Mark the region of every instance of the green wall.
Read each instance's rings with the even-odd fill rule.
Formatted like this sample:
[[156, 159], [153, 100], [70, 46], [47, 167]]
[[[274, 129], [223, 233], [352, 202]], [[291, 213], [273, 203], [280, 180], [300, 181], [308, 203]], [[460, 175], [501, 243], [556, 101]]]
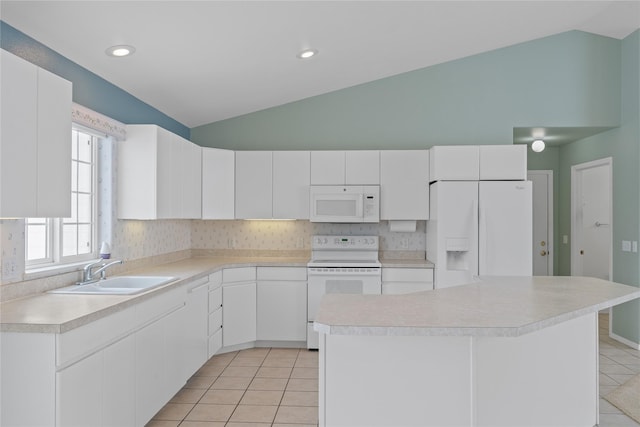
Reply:
[[577, 31], [572, 31], [383, 79], [235, 118], [191, 129], [191, 140], [201, 145], [240, 150], [325, 149], [406, 149], [448, 144], [512, 144], [514, 126], [618, 126], [620, 113], [620, 41]]

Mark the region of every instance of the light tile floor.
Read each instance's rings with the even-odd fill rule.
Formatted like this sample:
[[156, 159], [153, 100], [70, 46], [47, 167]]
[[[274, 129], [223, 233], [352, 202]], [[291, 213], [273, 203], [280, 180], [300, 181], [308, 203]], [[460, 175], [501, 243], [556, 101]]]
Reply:
[[618, 387], [640, 371], [640, 352], [616, 341], [609, 337], [609, 314], [599, 314], [599, 333], [600, 353], [599, 366], [600, 374], [599, 378], [600, 384], [599, 388], [600, 394], [600, 422], [599, 427], [640, 427], [635, 421], [624, 414], [617, 408], [608, 402], [603, 397]]
[[[146, 427], [305, 427], [318, 426], [318, 353], [300, 349], [256, 348], [214, 356], [199, 370], [165, 407], [161, 409]], [[640, 427], [640, 425], [625, 415], [602, 397], [613, 390], [640, 371], [640, 352], [609, 338], [608, 333], [608, 314], [599, 314], [600, 340], [600, 427]]]
[[173, 398], [170, 402], [161, 409], [146, 427], [303, 427], [318, 426], [318, 353], [301, 349], [255, 348], [213, 356]]

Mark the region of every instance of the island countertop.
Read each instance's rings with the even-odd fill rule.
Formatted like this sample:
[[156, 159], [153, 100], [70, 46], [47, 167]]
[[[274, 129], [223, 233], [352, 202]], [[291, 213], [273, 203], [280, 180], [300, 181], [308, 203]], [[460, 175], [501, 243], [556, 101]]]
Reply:
[[492, 336], [515, 337], [623, 303], [640, 297], [640, 288], [629, 286], [594, 278], [561, 276], [548, 277], [484, 277], [471, 284], [404, 295], [358, 295], [330, 294], [323, 297], [314, 325], [316, 331], [331, 335], [461, 336]]

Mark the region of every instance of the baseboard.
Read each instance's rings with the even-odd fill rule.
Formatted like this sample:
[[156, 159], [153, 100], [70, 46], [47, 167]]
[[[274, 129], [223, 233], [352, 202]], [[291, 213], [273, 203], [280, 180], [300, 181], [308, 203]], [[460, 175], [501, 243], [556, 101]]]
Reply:
[[611, 332], [609, 334], [610, 338], [611, 338], [636, 350], [640, 350], [640, 343], [636, 343], [632, 341]]

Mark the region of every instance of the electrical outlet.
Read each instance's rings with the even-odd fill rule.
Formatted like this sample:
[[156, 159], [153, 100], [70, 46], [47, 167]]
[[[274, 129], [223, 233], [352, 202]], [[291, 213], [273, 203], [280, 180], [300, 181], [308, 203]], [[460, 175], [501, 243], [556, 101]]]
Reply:
[[563, 239], [563, 244], [568, 244], [569, 240], [568, 242], [568, 235], [563, 235], [562, 241]]
[[5, 281], [19, 277], [18, 276], [17, 262], [14, 257], [10, 257], [2, 260], [2, 277], [3, 281]]
[[400, 248], [403, 249], [408, 249], [409, 247], [409, 239], [407, 238], [401, 238], [399, 244], [400, 242]]
[[631, 242], [629, 241], [623, 240], [622, 243], [622, 251], [625, 252], [631, 252]]
[[632, 251], [633, 253], [637, 253], [638, 251], [638, 242], [636, 241], [632, 241]]
[[299, 237], [297, 243], [297, 248], [301, 248], [300, 249], [304, 248], [304, 237]]
[[228, 239], [228, 248], [232, 249], [235, 248], [236, 244], [236, 240], [235, 238], [232, 238]]

